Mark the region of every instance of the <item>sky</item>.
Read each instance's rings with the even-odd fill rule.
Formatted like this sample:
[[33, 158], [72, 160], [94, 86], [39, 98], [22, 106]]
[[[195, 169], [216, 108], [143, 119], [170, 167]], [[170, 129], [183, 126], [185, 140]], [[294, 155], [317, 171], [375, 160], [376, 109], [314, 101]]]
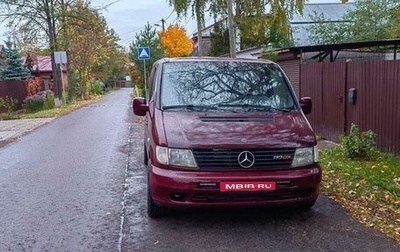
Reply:
[[[143, 29], [147, 22], [151, 25], [160, 25], [158, 26], [154, 26], [154, 29], [161, 30], [161, 20], [164, 19], [166, 27], [171, 24], [179, 23], [182, 26], [186, 28], [188, 36], [194, 33], [196, 29], [196, 21], [190, 18], [186, 19], [178, 20], [173, 8], [169, 6], [167, 0], [91, 0], [92, 6], [95, 7], [101, 7], [108, 6], [106, 9], [101, 11], [104, 17], [106, 18], [109, 28], [113, 28], [120, 37], [120, 44], [125, 47], [128, 47], [134, 38], [136, 33], [140, 33], [140, 30]], [[3, 44], [6, 39], [7, 41], [5, 24], [0, 24], [0, 44]], [[208, 21], [213, 21], [210, 17]]]
[[111, 3], [107, 10], [103, 11], [103, 14], [107, 20], [109, 27], [114, 29], [121, 38], [120, 44], [124, 46], [128, 46], [134, 38], [136, 33], [139, 33], [148, 22], [150, 25], [154, 25], [155, 29], [161, 30], [161, 20], [164, 19], [166, 27], [171, 24], [178, 23], [186, 29], [188, 36], [194, 33], [196, 29], [196, 22], [191, 18], [178, 20], [172, 7], [168, 4], [167, 0], [119, 0], [115, 1], [107, 0], [92, 0], [93, 6], [100, 6]]
[[[91, 2], [93, 7], [101, 7], [108, 6], [102, 13], [106, 19], [109, 27], [114, 29], [121, 39], [119, 43], [123, 46], [127, 48], [135, 37], [135, 34], [140, 33], [140, 31], [148, 22], [150, 25], [154, 25], [155, 29], [161, 30], [161, 19], [166, 20], [165, 26], [172, 24], [178, 23], [186, 29], [188, 36], [191, 36], [196, 30], [196, 21], [192, 18], [178, 20], [172, 7], [168, 4], [167, 0], [92, 0]], [[0, 44], [4, 44], [4, 42], [7, 38], [5, 34], [6, 30], [4, 24], [0, 24]], [[340, 2], [340, 0], [311, 0], [308, 2]], [[206, 26], [211, 25], [214, 20], [210, 17], [206, 16]]]

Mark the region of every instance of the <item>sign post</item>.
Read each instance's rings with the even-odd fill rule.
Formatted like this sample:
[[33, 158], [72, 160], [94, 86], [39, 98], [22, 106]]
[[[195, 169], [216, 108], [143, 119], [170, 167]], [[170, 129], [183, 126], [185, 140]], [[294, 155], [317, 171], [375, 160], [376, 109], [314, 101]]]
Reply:
[[62, 66], [63, 64], [67, 64], [67, 56], [66, 51], [56, 51], [58, 52], [54, 52], [55, 64], [59, 64], [60, 72], [60, 78], [62, 86], [62, 97], [65, 104], [66, 102], [66, 93], [64, 80], [63, 75], [63, 70]]
[[144, 76], [145, 92], [147, 92], [147, 85], [146, 68], [146, 60], [150, 59], [150, 48], [148, 47], [138, 47], [137, 50], [138, 58], [139, 60], [143, 60], [144, 64]]

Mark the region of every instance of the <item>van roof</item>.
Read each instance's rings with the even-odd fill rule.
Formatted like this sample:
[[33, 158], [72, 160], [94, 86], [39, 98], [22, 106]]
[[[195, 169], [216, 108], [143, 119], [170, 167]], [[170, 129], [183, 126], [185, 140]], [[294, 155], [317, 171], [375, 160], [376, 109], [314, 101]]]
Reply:
[[267, 63], [274, 63], [273, 61], [262, 59], [252, 59], [240, 58], [220, 57], [179, 57], [175, 58], [163, 58], [157, 61], [160, 62], [184, 62], [203, 61], [207, 61], [226, 62], [240, 62]]

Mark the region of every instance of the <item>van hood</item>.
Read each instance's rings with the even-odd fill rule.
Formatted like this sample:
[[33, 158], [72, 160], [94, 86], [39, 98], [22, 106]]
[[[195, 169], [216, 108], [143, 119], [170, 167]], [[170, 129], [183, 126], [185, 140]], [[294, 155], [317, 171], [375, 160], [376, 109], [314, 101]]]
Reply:
[[268, 113], [226, 113], [226, 112], [207, 114], [208, 113], [166, 111], [162, 113], [164, 125], [164, 130], [168, 147], [177, 148], [203, 148], [230, 149], [247, 147], [248, 148], [287, 148], [310, 147], [316, 145], [316, 139], [310, 125], [301, 112], [297, 111], [290, 112]]

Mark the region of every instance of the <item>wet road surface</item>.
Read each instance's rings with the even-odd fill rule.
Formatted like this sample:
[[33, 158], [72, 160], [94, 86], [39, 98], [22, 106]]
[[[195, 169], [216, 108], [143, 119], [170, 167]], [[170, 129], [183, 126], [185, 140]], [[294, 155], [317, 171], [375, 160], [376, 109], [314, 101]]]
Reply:
[[121, 204], [126, 174], [127, 154], [126, 149], [130, 126], [133, 118], [130, 106], [130, 97], [131, 89], [125, 89], [108, 95], [100, 102], [83, 108], [61, 118], [57, 119], [12, 143], [0, 149], [0, 251], [117, 251], [119, 246], [122, 206]]
[[123, 251], [158, 251], [162, 252], [189, 251], [216, 251], [251, 251], [314, 252], [333, 252], [358, 251], [362, 252], [391, 251], [400, 251], [400, 244], [389, 238], [352, 220], [341, 206], [324, 196], [320, 196], [312, 210], [304, 211], [288, 208], [272, 209], [268, 208], [258, 209], [245, 208], [231, 209], [173, 211], [169, 213], [167, 217], [160, 219], [149, 219], [146, 215], [146, 171], [143, 164], [142, 152], [143, 140], [142, 125], [134, 124], [131, 133], [132, 143], [130, 147], [132, 155], [129, 160], [127, 184], [128, 188], [126, 200], [126, 219], [124, 227], [124, 241], [122, 245]]
[[143, 163], [143, 125], [135, 123], [130, 106], [130, 89], [123, 89], [108, 95], [101, 101], [55, 120], [18, 140], [0, 149], [0, 251], [172, 251], [400, 251], [400, 245], [393, 240], [356, 222], [352, 221], [343, 208], [328, 198], [321, 196], [312, 210], [304, 211], [293, 209], [227, 209], [188, 211], [173, 211], [165, 218], [154, 220], [146, 216], [146, 172]]

